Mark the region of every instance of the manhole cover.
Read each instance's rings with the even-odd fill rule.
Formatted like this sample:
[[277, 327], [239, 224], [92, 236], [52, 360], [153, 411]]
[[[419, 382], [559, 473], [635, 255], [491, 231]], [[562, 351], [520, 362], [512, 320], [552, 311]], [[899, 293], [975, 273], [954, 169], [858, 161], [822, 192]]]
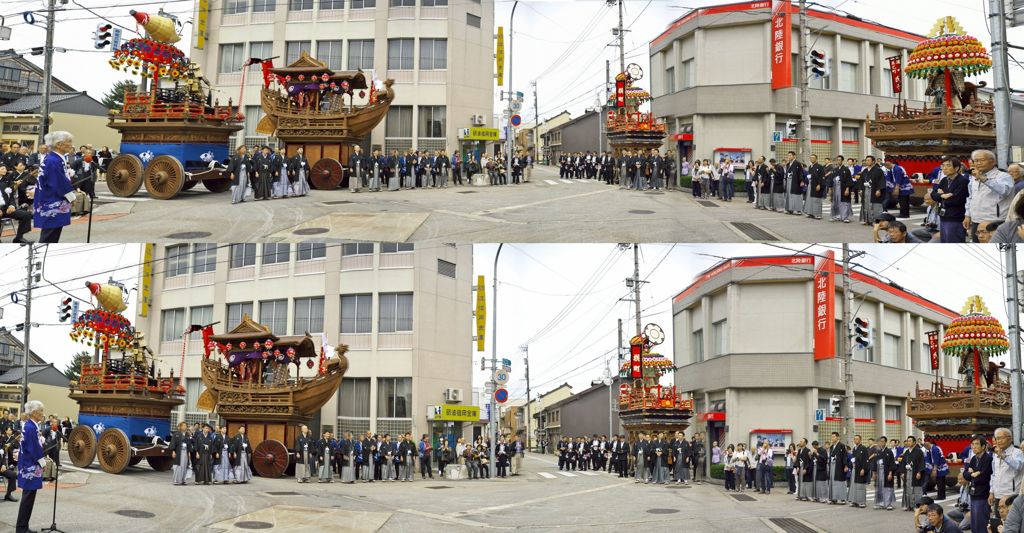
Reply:
[[321, 234], [329, 232], [329, 229], [316, 227], [309, 228], [304, 228], [293, 231], [293, 234], [300, 235], [312, 235]]
[[156, 515], [150, 512], [139, 510], [120, 510], [115, 512], [115, 514], [131, 518], [152, 518]]
[[638, 209], [636, 210], [630, 210], [629, 212], [630, 214], [645, 215], [653, 214], [656, 212], [651, 210], [646, 210]]
[[477, 191], [470, 190], [468, 191], [455, 191], [459, 194], [473, 194], [479, 192]]
[[447, 486], [428, 486], [427, 489], [448, 489], [453, 487]]
[[662, 508], [655, 508], [653, 509], [648, 509], [646, 513], [653, 514], [672, 514], [680, 512], [678, 509]]
[[322, 202], [322, 204], [327, 205], [338, 205], [351, 204], [355, 202], [351, 201], [345, 200], [342, 200], [338, 201], [332, 201]]
[[817, 530], [794, 518], [770, 518], [769, 521], [787, 533], [815, 533]]
[[181, 240], [196, 239], [209, 237], [213, 234], [209, 232], [195, 231], [197, 232], [183, 232], [166, 235], [165, 238], [170, 239]]
[[761, 227], [755, 224], [747, 222], [731, 222], [730, 224], [749, 238], [755, 241], [778, 241], [779, 239]]
[[286, 491], [281, 491], [279, 492], [266, 492], [267, 495], [272, 496], [297, 496], [301, 493]]
[[745, 494], [728, 494], [737, 501], [755, 501], [757, 500], [753, 497]]
[[274, 527], [272, 523], [260, 521], [241, 521], [233, 524], [233, 526], [238, 528], [245, 529], [270, 529]]
[[698, 200], [698, 204], [705, 207], [711, 207], [716, 208], [721, 206], [718, 203], [710, 201], [702, 200]]

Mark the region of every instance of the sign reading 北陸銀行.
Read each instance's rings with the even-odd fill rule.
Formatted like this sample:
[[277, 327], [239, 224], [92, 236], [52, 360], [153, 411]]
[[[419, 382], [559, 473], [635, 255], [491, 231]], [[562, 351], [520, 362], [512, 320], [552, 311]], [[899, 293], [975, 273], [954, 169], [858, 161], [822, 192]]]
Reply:
[[791, 46], [792, 36], [791, 13], [792, 7], [789, 0], [775, 0], [772, 8], [771, 31], [771, 86], [773, 90], [787, 88], [792, 86], [792, 57]]
[[814, 361], [835, 358], [835, 302], [835, 268], [834, 251], [830, 250], [818, 262], [814, 271], [814, 278], [812, 307], [814, 352]]

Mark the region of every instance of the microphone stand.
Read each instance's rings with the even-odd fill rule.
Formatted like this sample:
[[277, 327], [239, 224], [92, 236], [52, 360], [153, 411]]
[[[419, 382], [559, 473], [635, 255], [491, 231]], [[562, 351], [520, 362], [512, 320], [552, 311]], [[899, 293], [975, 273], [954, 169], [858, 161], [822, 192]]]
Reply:
[[93, 216], [95, 197], [95, 178], [92, 174], [72, 182], [72, 186], [77, 188], [81, 185], [85, 183], [91, 182], [92, 184], [91, 190], [92, 194], [87, 194], [89, 205], [86, 242], [89, 243], [91, 239], [91, 229], [93, 220]]
[[[54, 461], [55, 472], [54, 485], [54, 498], [52, 516], [52, 522], [50, 526], [41, 530], [42, 532], [59, 533], [66, 533], [57, 527], [56, 520], [57, 496], [57, 492], [59, 485], [59, 473], [60, 469], [59, 458], [59, 450], [58, 452], [58, 461]], [[54, 444], [44, 450], [44, 455], [55, 448], [59, 449], [61, 445], [61, 439], [63, 438], [58, 436]]]

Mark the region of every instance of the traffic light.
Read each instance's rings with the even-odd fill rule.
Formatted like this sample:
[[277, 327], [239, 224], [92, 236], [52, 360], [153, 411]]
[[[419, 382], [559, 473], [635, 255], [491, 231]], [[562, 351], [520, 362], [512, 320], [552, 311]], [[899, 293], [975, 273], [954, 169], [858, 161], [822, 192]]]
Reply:
[[828, 56], [827, 52], [818, 50], [811, 50], [808, 55], [807, 62], [809, 75], [818, 78], [823, 78], [830, 75], [830, 70]]
[[64, 322], [68, 320], [71, 316], [72, 312], [72, 298], [66, 297], [59, 302], [58, 309], [58, 316], [59, 322]]
[[798, 133], [797, 128], [797, 122], [794, 120], [788, 120], [786, 124], [787, 137], [792, 138], [796, 138]]
[[836, 417], [840, 416], [840, 404], [841, 398], [834, 396], [830, 397], [829, 404], [829, 417]]
[[103, 49], [111, 43], [111, 34], [112, 24], [102, 22], [97, 24], [96, 29], [93, 34], [94, 40], [94, 47], [99, 50]]
[[854, 321], [853, 329], [854, 339], [856, 346], [865, 349], [871, 348], [873, 344], [872, 332], [869, 320], [858, 316]]

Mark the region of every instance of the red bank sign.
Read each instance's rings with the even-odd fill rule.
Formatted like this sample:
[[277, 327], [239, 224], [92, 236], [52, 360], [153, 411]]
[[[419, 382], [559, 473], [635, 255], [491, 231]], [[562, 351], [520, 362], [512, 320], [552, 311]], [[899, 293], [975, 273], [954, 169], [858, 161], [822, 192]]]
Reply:
[[834, 251], [829, 250], [823, 259], [819, 259], [815, 267], [812, 312], [813, 319], [814, 361], [835, 358], [835, 268]]
[[772, 89], [776, 90], [791, 87], [792, 83], [791, 18], [791, 5], [789, 0], [774, 0], [772, 9], [771, 54]]

